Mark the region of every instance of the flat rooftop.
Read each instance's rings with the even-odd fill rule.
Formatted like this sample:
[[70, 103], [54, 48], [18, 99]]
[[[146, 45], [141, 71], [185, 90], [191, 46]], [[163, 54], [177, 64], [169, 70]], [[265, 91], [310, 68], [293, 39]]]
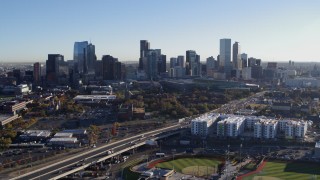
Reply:
[[77, 142], [77, 138], [52, 138], [51, 137], [50, 142]]
[[51, 132], [52, 131], [46, 130], [28, 130], [24, 132], [21, 136], [34, 136], [41, 137], [39, 136], [43, 137], [47, 137], [50, 136]]
[[59, 132], [55, 134], [54, 137], [71, 137], [73, 134], [74, 133], [66, 132]]
[[73, 99], [76, 100], [112, 100], [116, 99], [116, 95], [78, 95]]

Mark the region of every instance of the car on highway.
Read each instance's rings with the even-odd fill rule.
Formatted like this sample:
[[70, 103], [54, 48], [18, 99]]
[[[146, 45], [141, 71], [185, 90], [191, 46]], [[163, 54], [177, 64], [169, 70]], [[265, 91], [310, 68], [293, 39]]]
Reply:
[[108, 149], [106, 153], [109, 155], [114, 153], [113, 149], [110, 149], [109, 151]]

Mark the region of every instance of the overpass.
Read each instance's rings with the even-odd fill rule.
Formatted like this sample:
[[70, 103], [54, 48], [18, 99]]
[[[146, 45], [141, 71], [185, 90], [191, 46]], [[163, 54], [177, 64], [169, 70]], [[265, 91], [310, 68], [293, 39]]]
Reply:
[[[50, 180], [56, 180], [60, 178], [62, 178], [73, 173], [75, 173], [79, 171], [83, 170], [87, 167], [93, 164], [94, 164], [105, 161], [106, 160], [113, 157], [136, 148], [137, 148], [146, 144], [146, 140], [143, 140], [143, 141], [125, 148], [124, 149], [118, 148], [112, 149], [117, 151], [113, 153], [104, 157], [98, 159], [88, 164], [86, 164], [77, 168], [71, 170], [63, 173], [54, 177], [50, 178]], [[177, 134], [181, 132], [182, 131], [175, 131], [173, 132], [172, 132], [162, 135], [161, 136], [152, 138], [151, 140], [156, 140], [160, 139]], [[106, 154], [106, 152], [101, 153], [104, 154]]]
[[[29, 180], [37, 179], [41, 179], [45, 180], [50, 179], [58, 179], [66, 176], [81, 170], [91, 165], [105, 160], [122, 153], [136, 148], [145, 145], [147, 140], [151, 139], [156, 140], [176, 134], [181, 132], [181, 127], [186, 127], [187, 125], [176, 124], [178, 125], [175, 125], [148, 132], [140, 134], [115, 142], [108, 144], [102, 145], [71, 157], [52, 164], [38, 169], [21, 175], [13, 178], [10, 180], [31, 179]], [[75, 164], [80, 162], [85, 164], [74, 169], [73, 168]], [[109, 155], [108, 156], [106, 152], [111, 149], [114, 149], [114, 153]], [[166, 134], [160, 134], [164, 132]]]

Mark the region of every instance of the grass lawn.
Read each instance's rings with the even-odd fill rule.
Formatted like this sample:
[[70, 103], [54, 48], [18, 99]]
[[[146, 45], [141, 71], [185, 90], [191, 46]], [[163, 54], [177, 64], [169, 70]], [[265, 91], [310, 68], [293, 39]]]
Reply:
[[206, 174], [207, 171], [212, 172], [217, 170], [218, 164], [222, 163], [218, 160], [214, 159], [194, 158], [182, 158], [180, 159], [170, 161], [162, 162], [156, 165], [156, 167], [168, 169], [173, 169], [173, 167], [175, 171], [188, 174], [194, 171], [199, 172], [203, 172], [199, 174]]
[[304, 180], [308, 180], [313, 179], [320, 178], [320, 164], [313, 164], [289, 162], [290, 163], [276, 162], [267, 162], [265, 166], [262, 170], [262, 171], [256, 174], [246, 177], [242, 178], [245, 180], [258, 180], [273, 179]]

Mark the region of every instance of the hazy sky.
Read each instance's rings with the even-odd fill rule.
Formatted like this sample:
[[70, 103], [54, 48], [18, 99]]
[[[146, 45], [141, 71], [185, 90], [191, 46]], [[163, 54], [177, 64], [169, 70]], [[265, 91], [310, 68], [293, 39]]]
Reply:
[[138, 60], [139, 54], [139, 40], [144, 39], [149, 40], [152, 48], [162, 49], [162, 53], [167, 55], [167, 59], [179, 55], [185, 55], [185, 51], [190, 49], [196, 50], [203, 60], [210, 56], [216, 57], [219, 52], [219, 38], [232, 38], [232, 44], [236, 41], [240, 42], [242, 51], [253, 57], [260, 58], [264, 61], [320, 61], [320, 0], [227, 0], [223, 1], [207, 0], [78, 0], [56, 0], [52, 1], [36, 0], [1, 0], [0, 5], [0, 61], [45, 61], [48, 53], [56, 53], [63, 54], [66, 60], [73, 58], [73, 45], [75, 41], [91, 41], [96, 47], [96, 53], [99, 60], [103, 55], [109, 54], [117, 58], [121, 61]]

